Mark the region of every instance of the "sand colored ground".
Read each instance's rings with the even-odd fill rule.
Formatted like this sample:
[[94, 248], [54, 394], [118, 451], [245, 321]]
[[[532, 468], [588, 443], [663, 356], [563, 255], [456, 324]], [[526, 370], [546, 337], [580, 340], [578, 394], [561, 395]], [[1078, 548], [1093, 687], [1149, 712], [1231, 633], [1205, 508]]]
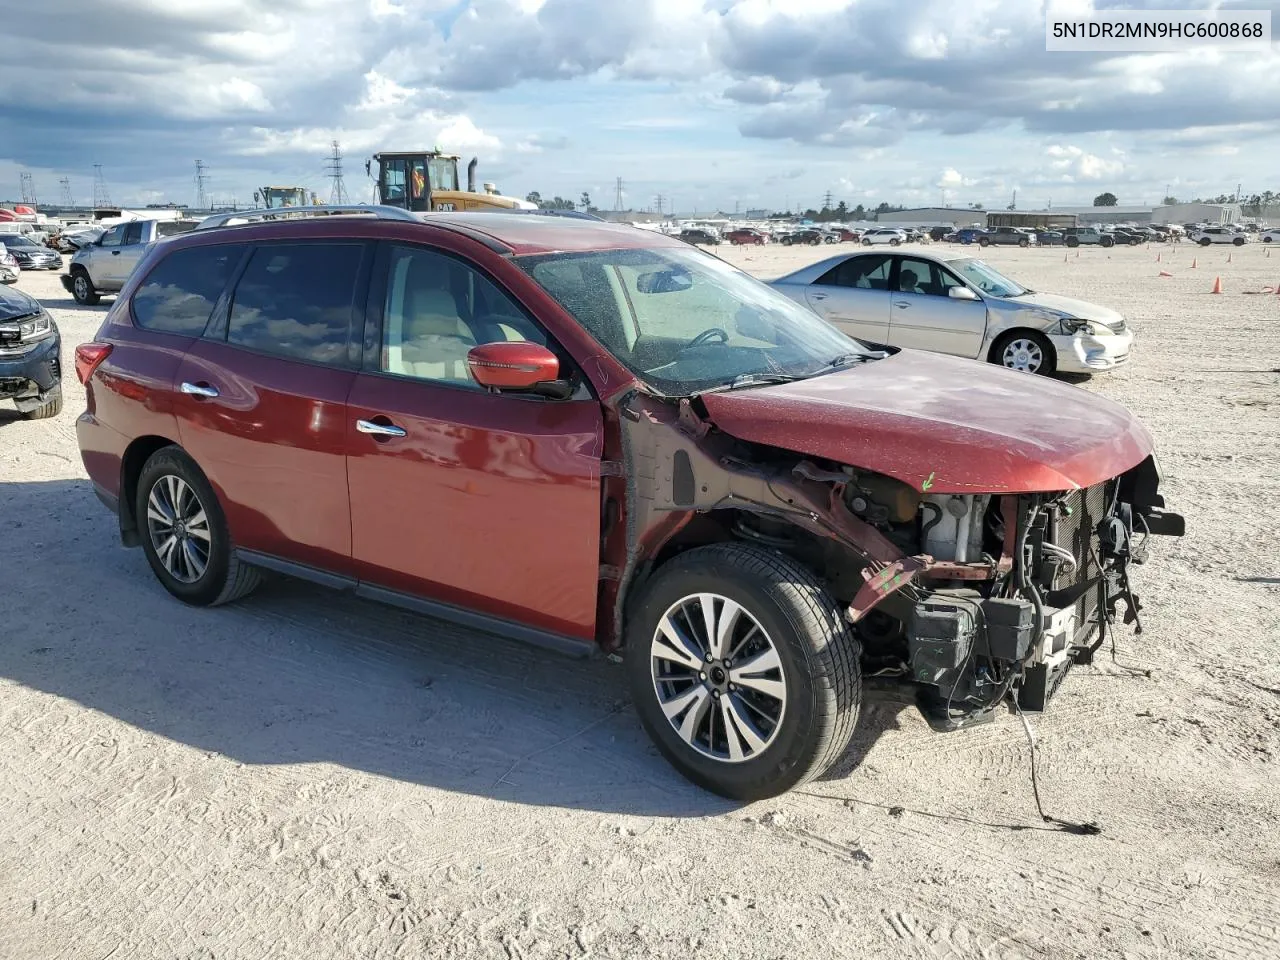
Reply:
[[[1280, 956], [1280, 310], [1280, 296], [1245, 293], [1280, 282], [1280, 252], [1191, 248], [1145, 249], [995, 250], [986, 258], [1034, 288], [1083, 297], [1124, 310], [1138, 336], [1131, 366], [1082, 386], [1131, 406], [1157, 437], [1169, 502], [1187, 516], [1188, 537], [1163, 543], [1135, 576], [1146, 607], [1147, 635], [1120, 639], [1120, 661], [1077, 670], [1038, 727], [1042, 790], [1050, 812], [1103, 824], [1094, 838], [1056, 832], [1035, 820], [1022, 730], [1012, 716], [971, 732], [937, 736], [913, 712], [871, 708], [840, 775], [773, 802], [737, 808], [688, 786], [658, 756], [637, 726], [617, 665], [566, 662], [520, 646], [280, 579], [241, 604], [212, 611], [184, 608], [159, 588], [139, 551], [124, 550], [86, 481], [73, 432], [84, 394], [69, 374], [66, 410], [54, 421], [25, 422], [0, 412], [0, 529], [6, 557], [0, 596], [0, 952], [5, 960], [176, 958], [588, 957], [1267, 958]], [[106, 308], [76, 308], [50, 273], [20, 279], [58, 318], [68, 375], [75, 343], [91, 338]], [[845, 248], [723, 248], [723, 256], [767, 277]], [[1216, 274], [1227, 292], [1209, 295]]]

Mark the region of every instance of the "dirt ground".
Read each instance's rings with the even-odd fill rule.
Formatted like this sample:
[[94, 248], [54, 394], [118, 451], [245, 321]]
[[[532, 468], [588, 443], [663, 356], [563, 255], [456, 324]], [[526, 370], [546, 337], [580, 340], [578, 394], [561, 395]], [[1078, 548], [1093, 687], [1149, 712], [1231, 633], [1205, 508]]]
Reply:
[[[1049, 813], [1102, 825], [1100, 836], [1071, 835], [1036, 820], [1026, 744], [1016, 717], [950, 736], [931, 733], [917, 714], [885, 706], [865, 710], [857, 741], [836, 776], [775, 801], [738, 808], [686, 785], [649, 746], [627, 702], [620, 668], [605, 661], [583, 664], [281, 579], [234, 607], [194, 611], [167, 597], [139, 552], [119, 548], [112, 519], [90, 493], [73, 431], [84, 397], [71, 372], [74, 344], [91, 338], [106, 308], [76, 308], [52, 274], [24, 274], [18, 284], [46, 302], [62, 328], [67, 407], [56, 420], [27, 422], [0, 412], [0, 529], [6, 554], [0, 607], [0, 958], [72, 958], [569, 957], [1280, 958], [1280, 296], [1247, 293], [1280, 282], [1280, 251], [1178, 248], [995, 250], [986, 258], [1032, 287], [1098, 301], [1125, 311], [1138, 337], [1130, 367], [1082, 385], [1130, 406], [1157, 439], [1170, 504], [1187, 516], [1187, 538], [1163, 541], [1136, 577], [1148, 632], [1120, 638], [1119, 659], [1075, 670], [1038, 730], [1041, 790]], [[723, 256], [766, 278], [845, 248], [725, 248]]]

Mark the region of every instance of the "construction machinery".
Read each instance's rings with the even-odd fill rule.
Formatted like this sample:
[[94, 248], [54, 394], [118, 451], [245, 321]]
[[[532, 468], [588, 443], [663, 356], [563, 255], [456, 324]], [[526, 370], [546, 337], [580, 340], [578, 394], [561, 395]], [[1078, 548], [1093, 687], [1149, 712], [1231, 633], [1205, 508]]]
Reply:
[[315, 193], [299, 186], [264, 186], [255, 191], [254, 196], [255, 201], [260, 207], [273, 209], [277, 208], [316, 205], [318, 201]]
[[458, 156], [432, 151], [379, 152], [366, 162], [366, 171], [372, 178], [374, 163], [378, 169], [375, 184], [376, 202], [416, 212], [435, 211], [496, 211], [518, 209], [537, 209], [536, 205], [527, 201], [500, 195], [493, 183], [485, 182], [482, 191], [476, 190], [475, 173], [478, 160], [474, 157], [468, 165], [466, 190], [461, 190], [458, 172]]

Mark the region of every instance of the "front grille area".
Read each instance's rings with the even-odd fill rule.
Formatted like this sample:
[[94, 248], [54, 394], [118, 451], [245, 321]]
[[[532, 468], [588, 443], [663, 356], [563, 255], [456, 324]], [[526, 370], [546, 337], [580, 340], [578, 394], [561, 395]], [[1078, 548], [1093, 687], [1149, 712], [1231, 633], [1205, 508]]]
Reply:
[[[1057, 520], [1056, 541], [1059, 546], [1069, 550], [1076, 559], [1077, 569], [1070, 583], [1058, 582], [1058, 588], [1062, 589], [1099, 577], [1101, 572], [1095, 560], [1100, 554], [1098, 543], [1097, 526], [1105, 514], [1110, 495], [1117, 481], [1113, 480], [1069, 494], [1065, 502], [1071, 513], [1060, 512]], [[1088, 645], [1098, 627], [1097, 620], [1104, 584], [1100, 582], [1090, 587], [1076, 602], [1077, 633], [1073, 642], [1077, 645]]]

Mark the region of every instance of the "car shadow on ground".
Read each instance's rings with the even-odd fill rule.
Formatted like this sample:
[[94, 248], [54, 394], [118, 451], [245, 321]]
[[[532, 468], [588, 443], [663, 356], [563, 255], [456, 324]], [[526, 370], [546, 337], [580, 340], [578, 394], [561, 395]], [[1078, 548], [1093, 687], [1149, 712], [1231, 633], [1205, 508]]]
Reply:
[[38, 298], [43, 306], [47, 309], [55, 309], [86, 313], [105, 313], [114, 301], [114, 298], [103, 294], [104, 299], [99, 304], [90, 306], [79, 304], [70, 294], [62, 297], [42, 297]]
[[[141, 551], [119, 548], [114, 518], [96, 501], [86, 480], [0, 484], [0, 525], [11, 530], [10, 544], [25, 543], [23, 563], [11, 565], [0, 600], [0, 676], [104, 713], [145, 731], [247, 764], [328, 763], [434, 787], [512, 802], [644, 815], [688, 817], [723, 814], [738, 806], [688, 784], [661, 758], [641, 729], [629, 703], [621, 666], [603, 660], [575, 660], [284, 578], [274, 578], [241, 603], [214, 609], [193, 609], [171, 598], [154, 579]], [[837, 768], [852, 770], [886, 728], [872, 723]]]

